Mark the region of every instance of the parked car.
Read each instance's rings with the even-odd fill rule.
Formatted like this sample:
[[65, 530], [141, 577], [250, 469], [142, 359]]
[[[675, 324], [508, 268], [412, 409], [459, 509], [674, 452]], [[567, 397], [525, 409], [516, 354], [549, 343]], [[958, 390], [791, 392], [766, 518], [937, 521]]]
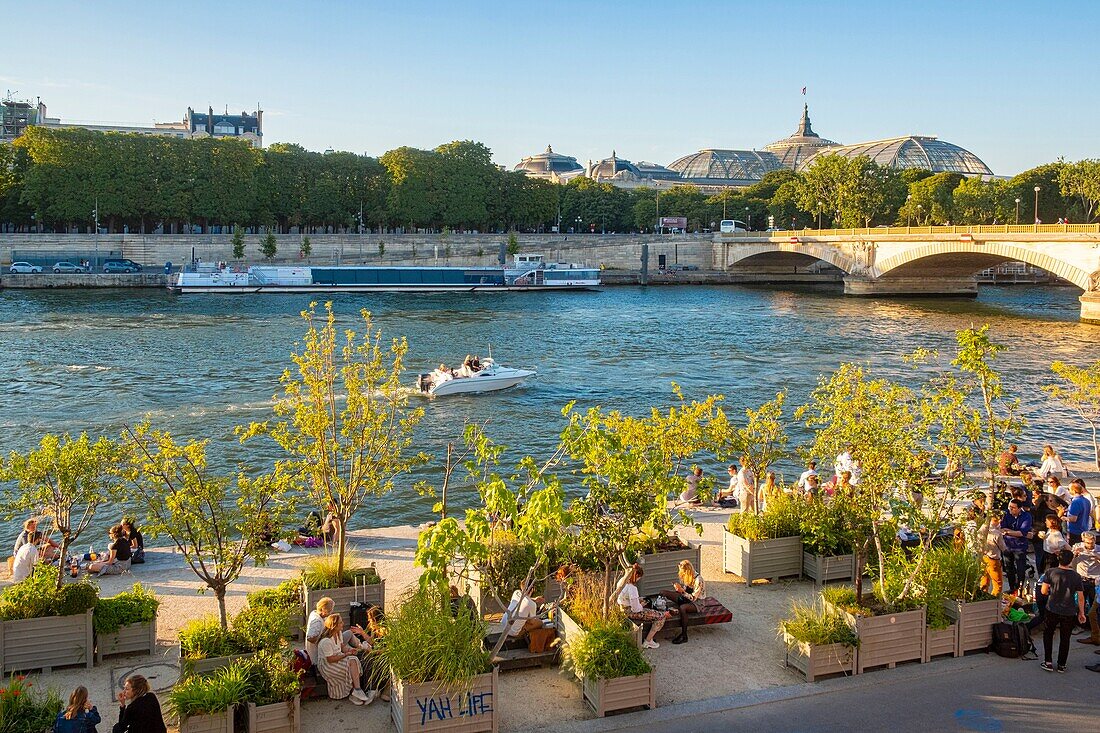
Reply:
[[142, 266], [128, 259], [111, 259], [104, 262], [102, 271], [105, 273], [134, 273], [142, 271]]
[[86, 269], [80, 265], [65, 261], [55, 263], [51, 270], [56, 274], [67, 273], [85, 273]]
[[41, 266], [33, 265], [31, 263], [19, 261], [21, 262], [13, 262], [8, 271], [13, 274], [35, 274], [40, 273], [43, 271]]

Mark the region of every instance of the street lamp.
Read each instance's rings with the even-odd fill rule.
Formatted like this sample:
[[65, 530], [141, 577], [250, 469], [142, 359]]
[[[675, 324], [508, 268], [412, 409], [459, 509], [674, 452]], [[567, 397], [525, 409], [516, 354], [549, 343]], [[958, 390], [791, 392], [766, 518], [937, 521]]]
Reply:
[[656, 193], [656, 227], [655, 232], [660, 235], [661, 231], [659, 209], [660, 192], [659, 189]]
[[98, 206], [98, 196], [95, 199], [95, 207], [93, 211], [95, 230], [95, 265], [88, 269], [93, 272], [94, 272], [95, 267], [98, 266], [99, 252], [99, 229]]
[[578, 215], [575, 220], [576, 224], [575, 228], [575, 232], [580, 233], [580, 226], [581, 228], [582, 218]]
[[1021, 199], [1018, 197], [1015, 198], [1016, 209], [1015, 222], [1017, 226], [1019, 223], [1019, 215]]
[[751, 232], [751, 215], [749, 212], [749, 208], [748, 206], [745, 207], [746, 217], [746, 221], [747, 227]]
[[918, 226], [922, 225], [921, 224], [923, 210], [923, 206], [921, 204], [917, 204], [918, 214]]
[[906, 199], [907, 221], [907, 228], [909, 228], [911, 224], [911, 210], [909, 206], [911, 199], [911, 195], [907, 195]]
[[1038, 201], [1039, 193], [1041, 189], [1037, 184], [1034, 188], [1035, 197], [1034, 198], [1035, 203], [1034, 206], [1035, 210], [1035, 214], [1034, 219], [1035, 225], [1038, 225], [1040, 222], [1038, 215]]
[[822, 201], [818, 201], [817, 204], [818, 225], [817, 228], [819, 231], [821, 228], [821, 216], [823, 205]]

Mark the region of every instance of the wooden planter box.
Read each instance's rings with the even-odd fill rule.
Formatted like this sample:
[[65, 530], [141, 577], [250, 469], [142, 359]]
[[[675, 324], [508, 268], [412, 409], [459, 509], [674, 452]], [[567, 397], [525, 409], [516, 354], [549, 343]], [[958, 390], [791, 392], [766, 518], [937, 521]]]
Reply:
[[262, 706], [258, 706], [252, 703], [247, 703], [247, 733], [300, 733], [300, 695], [296, 695], [292, 700]]
[[114, 632], [96, 635], [96, 662], [101, 664], [104, 657], [118, 654], [139, 653], [153, 654], [156, 650], [157, 633], [156, 628], [156, 617], [151, 621], [124, 625]]
[[240, 658], [253, 656], [256, 652], [248, 652], [241, 654], [213, 657], [197, 660], [188, 660], [180, 656], [179, 661], [179, 665], [180, 677], [182, 678], [194, 675], [207, 674], [221, 668], [226, 667], [235, 660]]
[[[381, 579], [379, 583], [361, 586], [357, 589], [353, 586], [338, 588], [317, 589], [311, 590], [303, 586], [303, 603], [304, 609], [301, 621], [303, 628], [309, 615], [313, 611], [318, 600], [323, 597], [331, 597], [335, 603], [334, 612], [341, 614], [346, 626], [350, 625], [350, 602], [357, 600], [368, 604], [372, 604], [384, 609], [385, 605], [385, 580]], [[360, 597], [356, 598], [357, 590]]]
[[[497, 602], [490, 593], [484, 590], [480, 583], [476, 572], [471, 572], [469, 580], [469, 594], [482, 618], [488, 615], [503, 614], [507, 606]], [[552, 577], [546, 581], [545, 588], [542, 594], [548, 603], [559, 600], [563, 592], [562, 586]], [[535, 592], [536, 596], [541, 594]]]
[[234, 711], [230, 709], [219, 713], [191, 716], [181, 720], [178, 729], [180, 733], [234, 733]]
[[656, 708], [656, 688], [653, 671], [642, 675], [623, 677], [609, 680], [599, 679], [595, 680], [587, 679], [582, 680], [582, 695], [586, 703], [591, 707], [598, 717], [604, 717], [607, 713], [639, 707]]
[[729, 532], [723, 528], [723, 568], [725, 572], [738, 575], [750, 585], [754, 580], [761, 579], [777, 580], [782, 577], [801, 576], [803, 553], [800, 535], [754, 542]]
[[959, 626], [956, 622], [947, 628], [938, 630], [926, 626], [925, 637], [925, 651], [922, 661], [926, 663], [939, 656], [958, 656], [958, 644]]
[[67, 616], [48, 617], [0, 622], [0, 666], [4, 675], [13, 672], [26, 672], [36, 669], [48, 674], [55, 667], [79, 665], [92, 668], [94, 661], [93, 611], [89, 609], [86, 613]]
[[803, 550], [803, 562], [802, 573], [820, 585], [832, 581], [841, 581], [852, 580], [855, 576], [855, 556], [851, 554], [836, 556], [827, 556], [815, 555]]
[[957, 655], [962, 655], [972, 651], [986, 651], [992, 642], [992, 626], [1001, 620], [1001, 601], [995, 598], [987, 600], [965, 603], [958, 601], [944, 601], [944, 606], [949, 616], [954, 620], [959, 628], [958, 639], [959, 643]]
[[[570, 639], [575, 640], [583, 637], [587, 632], [574, 620], [569, 615], [565, 610], [559, 608], [555, 614], [554, 619], [560, 646], [565, 647], [570, 643]], [[633, 624], [633, 631], [632, 635], [636, 645], [640, 647], [642, 642], [642, 627]]]
[[856, 673], [861, 674], [868, 669], [881, 666], [893, 668], [899, 663], [909, 661], [923, 661], [925, 653], [926, 612], [923, 607], [917, 610], [879, 616], [865, 617], [855, 616], [839, 608], [834, 609], [844, 615], [856, 633], [860, 643], [857, 655]]
[[857, 649], [851, 646], [837, 643], [824, 645], [813, 645], [793, 639], [790, 635], [784, 634], [784, 642], [786, 651], [785, 664], [802, 672], [808, 682], [813, 682], [819, 677], [836, 674], [851, 675], [855, 673], [857, 653]]
[[674, 583], [678, 582], [678, 565], [683, 560], [689, 560], [698, 573], [702, 573], [701, 560], [701, 549], [700, 544], [684, 541], [689, 546], [685, 549], [640, 555], [638, 562], [643, 565], [644, 574], [637, 584], [640, 596], [654, 595], [663, 590], [672, 591]]
[[399, 733], [446, 731], [450, 733], [498, 733], [498, 717], [495, 710], [495, 699], [498, 687], [496, 670], [472, 678], [468, 691], [452, 692], [433, 682], [413, 684], [391, 679], [390, 715]]

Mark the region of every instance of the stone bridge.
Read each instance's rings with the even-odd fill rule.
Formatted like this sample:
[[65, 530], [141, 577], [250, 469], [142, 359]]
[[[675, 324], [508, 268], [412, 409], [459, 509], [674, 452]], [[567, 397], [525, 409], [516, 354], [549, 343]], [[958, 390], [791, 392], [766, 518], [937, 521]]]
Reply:
[[1081, 289], [1081, 319], [1100, 324], [1100, 225], [1043, 225], [903, 227], [844, 230], [815, 230], [748, 232], [716, 235], [715, 263], [729, 272], [805, 267], [824, 262], [842, 271], [845, 294], [870, 296], [977, 295], [976, 273], [1007, 261], [1020, 261], [1038, 267]]

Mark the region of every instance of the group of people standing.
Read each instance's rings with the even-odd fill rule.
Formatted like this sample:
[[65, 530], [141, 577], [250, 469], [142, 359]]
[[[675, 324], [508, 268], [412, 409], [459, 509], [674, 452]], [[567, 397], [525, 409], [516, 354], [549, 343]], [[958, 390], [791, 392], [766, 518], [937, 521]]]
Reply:
[[[163, 733], [167, 731], [159, 701], [144, 676], [136, 674], [126, 678], [123, 688], [117, 695], [119, 706], [118, 722], [112, 726], [112, 733]], [[65, 708], [57, 714], [52, 733], [97, 733], [97, 726], [103, 721], [96, 706], [92, 704], [86, 687], [78, 686], [71, 694]]]

